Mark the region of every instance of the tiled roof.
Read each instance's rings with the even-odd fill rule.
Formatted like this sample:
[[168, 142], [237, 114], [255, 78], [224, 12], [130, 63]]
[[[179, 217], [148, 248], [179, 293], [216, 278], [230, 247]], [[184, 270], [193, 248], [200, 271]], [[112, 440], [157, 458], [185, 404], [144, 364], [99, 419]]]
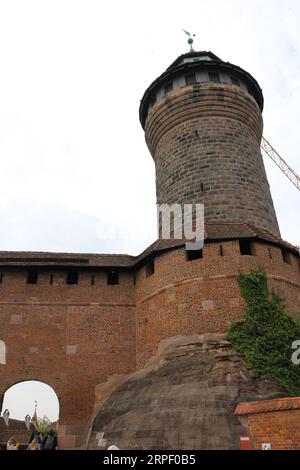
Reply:
[[244, 403], [240, 403], [237, 407], [235, 411], [235, 415], [246, 415], [250, 414], [263, 413], [275, 411], [283, 411], [295, 409], [300, 409], [300, 397], [289, 397], [287, 398], [279, 398], [265, 401], [261, 401]]
[[[129, 269], [144, 261], [149, 256], [164, 251], [173, 249], [184, 245], [187, 240], [182, 239], [178, 240], [174, 239], [167, 240], [163, 239], [158, 239], [138, 256], [133, 256], [125, 254], [107, 254], [85, 253], [65, 253], [43, 252], [26, 252], [0, 251], [0, 265], [15, 266], [56, 266], [85, 267], [114, 268]], [[285, 241], [260, 228], [257, 228], [250, 224], [238, 222], [209, 222], [205, 224], [205, 242], [245, 238], [253, 238], [284, 247], [293, 252], [299, 255], [299, 249]]]
[[9, 419], [8, 427], [5, 423], [4, 420], [1, 416], [0, 419], [0, 442], [5, 443], [13, 436], [18, 442], [23, 443], [28, 443], [31, 435], [31, 431], [27, 430], [24, 421], [17, 420], [13, 419]]

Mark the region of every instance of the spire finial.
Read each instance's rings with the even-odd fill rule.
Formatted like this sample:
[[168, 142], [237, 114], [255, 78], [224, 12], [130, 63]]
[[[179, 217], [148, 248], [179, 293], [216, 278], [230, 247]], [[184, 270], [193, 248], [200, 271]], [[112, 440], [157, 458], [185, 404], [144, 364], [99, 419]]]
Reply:
[[189, 37], [187, 41], [190, 47], [190, 52], [195, 52], [192, 46], [193, 42], [194, 42], [193, 37], [195, 37], [195, 34], [189, 32], [184, 29], [182, 30], [186, 35], [190, 36]]

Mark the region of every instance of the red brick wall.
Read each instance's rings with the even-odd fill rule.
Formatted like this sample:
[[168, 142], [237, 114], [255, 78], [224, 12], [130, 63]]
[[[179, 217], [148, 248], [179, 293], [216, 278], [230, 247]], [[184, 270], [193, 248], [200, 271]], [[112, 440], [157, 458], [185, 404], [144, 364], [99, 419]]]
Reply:
[[[63, 445], [72, 447], [83, 445], [83, 427], [88, 425], [94, 402], [95, 385], [105, 381], [113, 374], [125, 374], [135, 370], [136, 366], [141, 367], [155, 352], [160, 340], [177, 335], [187, 335], [200, 332], [225, 332], [232, 322], [242, 318], [243, 303], [236, 279], [238, 268], [246, 271], [261, 264], [266, 268], [270, 281], [270, 286], [275, 287], [286, 299], [288, 308], [300, 316], [300, 276], [298, 259], [291, 255], [291, 264], [284, 263], [279, 248], [258, 242], [254, 242], [255, 256], [241, 256], [238, 241], [205, 244], [203, 260], [187, 261], [184, 247], [164, 253], [155, 258], [155, 273], [147, 277], [144, 265], [137, 271], [134, 285], [134, 272], [120, 272], [120, 285], [110, 286], [106, 284], [106, 272], [94, 272], [95, 285], [91, 285], [91, 273], [84, 271], [80, 273], [78, 285], [72, 286], [66, 285], [66, 272], [51, 270], [40, 271], [38, 281], [35, 285], [26, 284], [26, 270], [18, 267], [3, 271], [3, 279], [0, 285], [0, 339], [5, 341], [7, 349], [7, 364], [1, 366], [0, 398], [11, 385], [24, 380], [40, 380], [52, 386], [60, 400], [60, 429]], [[219, 247], [222, 243], [224, 256], [220, 256]], [[50, 274], [54, 274], [54, 282], [50, 284]]]
[[[300, 320], [300, 275], [297, 257], [291, 256], [291, 264], [284, 263], [279, 248], [254, 241], [254, 248], [255, 256], [241, 256], [238, 241], [229, 241], [205, 245], [203, 259], [191, 261], [186, 261], [186, 253], [184, 248], [165, 253], [155, 259], [155, 273], [147, 278], [145, 267], [140, 270], [136, 277], [137, 364], [140, 368], [154, 354], [160, 340], [175, 335], [208, 332], [226, 332], [231, 323], [241, 319], [244, 303], [236, 280], [238, 270], [247, 271], [260, 265], [264, 266], [270, 279], [270, 287], [275, 287], [286, 300], [287, 308], [295, 313]], [[224, 256], [220, 256], [219, 251], [220, 243], [223, 247]]]
[[300, 410], [289, 410], [287, 411], [276, 411], [264, 413], [260, 413], [247, 416], [248, 423], [252, 436], [254, 448], [256, 450], [261, 450], [262, 443], [271, 443], [272, 450], [300, 450]]
[[132, 274], [120, 273], [120, 285], [107, 286], [105, 273], [94, 273], [95, 284], [91, 286], [91, 274], [81, 272], [78, 285], [66, 285], [66, 272], [54, 272], [54, 282], [50, 286], [50, 275], [53, 271], [40, 272], [37, 284], [26, 284], [26, 270], [18, 268], [11, 269], [3, 272], [3, 280], [0, 286], [0, 313], [1, 317], [0, 338], [5, 341], [7, 350], [6, 365], [1, 365], [0, 398], [11, 385], [24, 380], [39, 380], [51, 385], [58, 396], [60, 404], [60, 424], [69, 426], [88, 425], [94, 402], [95, 385], [106, 380], [113, 373], [126, 373], [135, 370], [135, 340], [134, 287]]

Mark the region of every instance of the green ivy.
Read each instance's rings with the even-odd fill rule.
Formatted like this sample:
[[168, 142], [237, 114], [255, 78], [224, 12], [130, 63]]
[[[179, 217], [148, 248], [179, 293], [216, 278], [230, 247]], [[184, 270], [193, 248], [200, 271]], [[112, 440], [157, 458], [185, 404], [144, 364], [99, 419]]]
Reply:
[[242, 295], [246, 302], [245, 321], [233, 324], [228, 331], [228, 338], [232, 343], [235, 349], [241, 353], [247, 366], [256, 370], [259, 375], [266, 374], [274, 379], [292, 395], [300, 395], [300, 365], [294, 365], [291, 359], [293, 353], [292, 344], [295, 340], [300, 340], [300, 327], [292, 318], [285, 314], [282, 299], [274, 292], [269, 296], [267, 284], [267, 277], [263, 268], [259, 268], [246, 273], [239, 273], [238, 281]]

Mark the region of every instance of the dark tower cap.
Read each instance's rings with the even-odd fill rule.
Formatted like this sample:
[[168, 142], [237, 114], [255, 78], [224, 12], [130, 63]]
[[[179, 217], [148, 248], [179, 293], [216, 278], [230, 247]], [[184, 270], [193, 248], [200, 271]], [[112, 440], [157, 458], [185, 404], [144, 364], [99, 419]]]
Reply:
[[261, 88], [253, 76], [241, 68], [228, 62], [224, 62], [210, 51], [201, 51], [197, 52], [191, 52], [181, 55], [148, 87], [144, 94], [140, 104], [139, 115], [141, 124], [144, 129], [149, 107], [154, 93], [173, 79], [188, 72], [222, 72], [228, 75], [232, 75], [237, 79], [242, 80], [246, 85], [249, 93], [253, 96], [262, 112], [263, 109], [263, 96]]

